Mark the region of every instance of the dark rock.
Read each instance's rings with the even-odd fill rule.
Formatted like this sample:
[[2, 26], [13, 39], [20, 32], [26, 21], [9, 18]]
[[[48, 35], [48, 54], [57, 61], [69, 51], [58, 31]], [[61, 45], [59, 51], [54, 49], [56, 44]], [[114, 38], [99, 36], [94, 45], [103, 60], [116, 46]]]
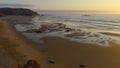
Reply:
[[28, 60], [26, 64], [25, 63], [24, 68], [41, 68], [39, 64], [34, 60]]
[[67, 32], [74, 31], [72, 28], [65, 28], [65, 32]]
[[44, 14], [40, 14], [39, 16], [46, 16]]
[[29, 16], [33, 16], [40, 15], [38, 13], [33, 11], [29, 9], [21, 8], [0, 8], [0, 14], [7, 15], [5, 16], [14, 15]]
[[80, 64], [79, 68], [85, 68], [86, 66], [87, 65]]
[[48, 63], [51, 64], [55, 64], [55, 61], [53, 60], [48, 60]]
[[75, 30], [71, 28], [67, 28], [65, 24], [59, 23], [50, 23], [46, 24], [39, 25], [42, 26], [38, 29], [31, 29], [24, 32], [33, 33], [41, 33], [52, 32], [59, 31], [63, 31], [68, 32], [73, 31]]
[[41, 29], [32, 29], [28, 30], [24, 31], [24, 32], [31, 33], [42, 33], [44, 31]]
[[6, 16], [4, 14], [0, 13], [0, 17]]
[[83, 16], [87, 16], [87, 17], [92, 15], [83, 14], [85, 15], [81, 15]]
[[85, 33], [75, 32], [73, 32], [73, 33], [65, 35], [67, 37], [72, 37], [83, 36], [85, 35]]

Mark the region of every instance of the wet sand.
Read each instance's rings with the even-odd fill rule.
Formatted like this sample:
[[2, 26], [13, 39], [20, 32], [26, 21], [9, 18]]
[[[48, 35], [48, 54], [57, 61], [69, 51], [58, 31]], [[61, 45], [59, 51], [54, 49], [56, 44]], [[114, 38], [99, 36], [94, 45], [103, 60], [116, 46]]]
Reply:
[[120, 34], [118, 33], [106, 32], [99, 32], [106, 35], [115, 36], [116, 36], [120, 37]]
[[[42, 53], [42, 51], [41, 53], [38, 49], [37, 51], [37, 44], [34, 43], [24, 37], [18, 32], [17, 32], [13, 26], [12, 22], [8, 22], [10, 21], [7, 19], [11, 19], [11, 17], [5, 17], [7, 18], [3, 18], [0, 20], [0, 24], [1, 23], [3, 28], [3, 32], [2, 32], [4, 37], [6, 37], [9, 41], [9, 42], [18, 45], [15, 47], [13, 47], [18, 54], [19, 52], [20, 56], [14, 56], [16, 57], [12, 56], [11, 56], [14, 62], [15, 61], [16, 61], [16, 65], [15, 63], [11, 63], [11, 64], [15, 64], [17, 67], [17, 65], [21, 65], [25, 64], [26, 61], [32, 59], [38, 62], [41, 66], [43, 68], [46, 66], [47, 66], [46, 63], [45, 57]], [[7, 66], [9, 64], [3, 64]], [[17, 57], [19, 60], [16, 60]], [[14, 55], [16, 54], [11, 54]], [[7, 67], [10, 68], [12, 67]], [[13, 16], [12, 18], [14, 18]], [[36, 47], [34, 47], [35, 45]], [[17, 68], [16, 66], [15, 68]]]
[[[43, 47], [46, 49], [46, 53], [49, 57], [50, 58], [54, 59], [55, 61], [56, 59], [56, 64], [59, 64], [61, 66], [67, 66], [64, 68], [79, 68], [80, 63], [81, 64], [86, 65], [86, 68], [120, 68], [120, 44], [110, 43], [112, 44], [108, 47], [96, 46], [98, 45], [82, 44], [78, 43], [69, 41], [63, 39], [50, 37], [49, 38], [45, 38], [46, 46]], [[59, 68], [58, 66], [57, 68]]]
[[[7, 23], [3, 23], [5, 32], [4, 33], [5, 36], [9, 38], [9, 39], [12, 43], [16, 43], [20, 46], [16, 47], [16, 50], [25, 56], [24, 58], [25, 60], [29, 59], [33, 59], [37, 61], [41, 66], [41, 68], [79, 68], [80, 63], [81, 64], [86, 65], [86, 68], [120, 68], [120, 44], [118, 43], [112, 42], [110, 46], [108, 47], [97, 46], [97, 45], [84, 44], [73, 42], [59, 38], [53, 37], [48, 37], [44, 38], [45, 43], [43, 44], [38, 44], [34, 43], [30, 40], [29, 40], [24, 37], [18, 32], [15, 29], [9, 22], [5, 22]], [[56, 62], [53, 64], [49, 64], [47, 61], [49, 60], [53, 60]]]

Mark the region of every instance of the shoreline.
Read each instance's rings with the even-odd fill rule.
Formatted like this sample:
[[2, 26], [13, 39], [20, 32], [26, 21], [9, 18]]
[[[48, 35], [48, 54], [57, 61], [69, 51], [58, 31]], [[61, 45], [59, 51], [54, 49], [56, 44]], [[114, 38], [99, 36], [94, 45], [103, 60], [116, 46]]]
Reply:
[[113, 36], [120, 37], [120, 34], [119, 33], [109, 32], [99, 32], [106, 35]]
[[[20, 32], [16, 31], [12, 23], [7, 22], [2, 24], [4, 24], [4, 28], [8, 31], [7, 32], [5, 31], [6, 38], [7, 36], [11, 42], [19, 44], [19, 46], [15, 49], [26, 56], [25, 57], [26, 60], [31, 59], [35, 59], [41, 66], [41, 68], [79, 68], [80, 63], [81, 64], [86, 65], [86, 67], [91, 68], [120, 68], [120, 64], [119, 66], [120, 60], [120, 56], [119, 51], [120, 53], [120, 48], [119, 44], [111, 43], [112, 44], [108, 47], [105, 47], [87, 44], [83, 44], [75, 42], [72, 42], [64, 39], [53, 37], [46, 37], [44, 38], [45, 42], [44, 44], [38, 44], [29, 39], [28, 39], [22, 35], [21, 34]], [[55, 64], [48, 64], [47, 60], [54, 60], [55, 62]]]
[[[119, 38], [116, 37], [112, 35], [110, 36], [110, 33], [108, 33], [109, 35], [108, 35], [104, 33], [103, 35], [102, 30], [100, 31], [102, 32], [97, 32], [100, 30], [96, 31], [98, 30], [95, 31], [87, 29], [77, 28], [70, 26], [64, 23], [57, 22], [53, 23], [55, 22], [52, 22], [45, 20], [40, 19], [40, 17], [36, 17], [32, 19], [33, 21], [28, 24], [24, 25], [25, 24], [16, 24], [15, 27], [17, 30], [18, 31], [22, 33], [23, 33], [23, 35], [29, 39], [30, 39], [35, 42], [37, 43], [42, 42], [44, 41], [42, 40], [40, 41], [41, 38], [48, 37], [59, 37], [64, 39], [69, 40], [72, 42], [77, 42], [87, 44], [92, 44], [101, 46], [105, 46], [105, 47], [109, 46], [109, 42], [118, 41], [119, 41]], [[48, 22], [45, 22], [46, 21]]]

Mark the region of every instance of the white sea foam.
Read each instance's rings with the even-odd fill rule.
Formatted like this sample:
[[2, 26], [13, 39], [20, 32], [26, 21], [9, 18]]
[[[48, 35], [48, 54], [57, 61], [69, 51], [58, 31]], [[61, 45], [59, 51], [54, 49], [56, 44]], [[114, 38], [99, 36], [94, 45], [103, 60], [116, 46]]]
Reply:
[[[33, 29], [37, 29], [37, 30], [43, 27], [40, 26], [42, 25], [46, 25], [51, 27], [51, 28], [52, 30], [53, 28], [52, 27], [55, 27], [54, 29], [60, 29], [58, 28], [61, 26], [57, 26], [59, 25], [54, 23], [61, 23], [67, 26], [65, 27], [68, 28], [74, 29], [73, 31], [65, 32], [64, 28], [62, 31], [51, 31], [53, 32], [48, 31], [48, 30], [42, 33], [35, 33], [37, 34], [33, 33], [34, 34], [32, 35], [32, 33], [28, 36], [32, 36], [31, 35], [34, 36], [34, 38], [32, 37], [30, 38], [34, 40], [34, 39], [37, 40], [38, 43], [39, 39], [39, 38], [50, 37], [48, 36], [53, 37], [58, 37], [72, 41], [77, 42], [88, 44], [93, 44], [102, 46], [106, 46], [106, 47], [110, 45], [110, 42], [115, 41], [116, 41], [116, 38], [110, 36], [104, 35], [93, 30], [86, 29], [82, 28], [80, 28], [81, 25], [77, 23], [65, 22], [56, 21], [48, 20], [41, 19], [38, 17], [34, 17], [32, 23], [34, 24], [30, 25], [23, 26], [19, 24], [15, 24], [17, 25], [15, 26], [17, 30], [23, 32], [27, 30]], [[27, 33], [23, 33], [27, 35], [29, 34]]]

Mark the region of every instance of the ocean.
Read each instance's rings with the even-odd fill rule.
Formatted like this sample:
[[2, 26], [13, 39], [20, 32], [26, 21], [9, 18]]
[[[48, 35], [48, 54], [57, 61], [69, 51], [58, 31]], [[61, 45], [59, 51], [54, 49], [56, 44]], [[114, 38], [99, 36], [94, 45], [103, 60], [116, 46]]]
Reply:
[[[16, 25], [16, 29], [19, 31], [21, 31], [23, 35], [24, 35], [28, 38], [31, 39], [36, 42], [40, 43], [44, 43], [44, 39], [43, 41], [42, 38], [50, 36], [51, 37], [58, 37], [72, 41], [77, 42], [88, 44], [94, 44], [102, 46], [108, 46], [110, 45], [109, 42], [114, 41], [118, 41], [119, 39], [119, 37], [111, 36], [102, 34], [99, 32], [109, 32], [120, 33], [120, 15], [118, 14], [106, 14], [94, 12], [90, 12], [76, 11], [36, 11], [40, 14], [43, 14], [43, 16], [38, 16], [34, 17], [30, 23], [32, 23], [32, 25], [28, 25], [24, 26], [20, 25], [21, 24]], [[70, 31], [65, 31], [67, 27], [68, 30], [68, 28], [72, 30]], [[26, 31], [31, 31], [32, 28], [32, 32], [28, 32]], [[60, 25], [63, 24], [65, 24], [64, 25]], [[65, 27], [61, 27], [64, 26], [65, 25]], [[60, 23], [62, 24], [57, 24]], [[35, 32], [38, 31], [37, 33]], [[44, 30], [43, 28], [44, 26]], [[41, 31], [42, 29], [42, 33]], [[53, 31], [50, 31], [51, 30]], [[41, 33], [38, 33], [39, 32]]]
[[51, 20], [56, 22], [56, 21], [69, 23], [73, 23], [78, 25], [78, 23], [80, 28], [93, 29], [107, 31], [105, 30], [110, 31], [114, 31], [119, 32], [120, 26], [120, 14], [106, 14], [98, 12], [90, 12], [76, 11], [39, 11], [40, 14], [44, 14], [46, 16], [40, 17], [47, 20]]

